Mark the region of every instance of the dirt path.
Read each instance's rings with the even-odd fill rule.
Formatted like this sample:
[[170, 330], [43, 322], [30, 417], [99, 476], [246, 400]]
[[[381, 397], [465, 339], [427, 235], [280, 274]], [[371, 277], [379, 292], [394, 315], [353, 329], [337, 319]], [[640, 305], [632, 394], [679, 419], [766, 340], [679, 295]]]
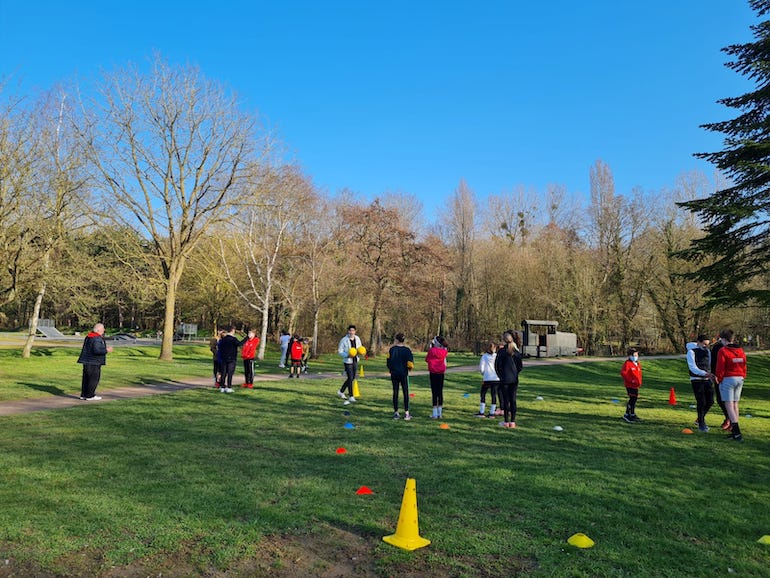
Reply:
[[[0, 402], [0, 417], [4, 416], [56, 409], [61, 409], [84, 404], [100, 404], [114, 401], [175, 392], [188, 389], [211, 387], [211, 378], [192, 377], [165, 383], [136, 386], [128, 386], [110, 389], [101, 389], [96, 393], [103, 398], [99, 401], [83, 401], [76, 395], [54, 395], [45, 397], [15, 401]], [[526, 364], [530, 366], [570, 363], [577, 363], [606, 360], [611, 358], [547, 358], [543, 359], [527, 359]], [[314, 379], [341, 378], [341, 372], [328, 372], [303, 375], [303, 379]], [[255, 376], [255, 382], [276, 381], [282, 381], [286, 379], [286, 374], [264, 374]], [[476, 365], [453, 367], [448, 369], [447, 373], [465, 373], [479, 371]], [[412, 375], [427, 375], [427, 371], [414, 371]], [[387, 374], [370, 374], [370, 377], [387, 377]]]

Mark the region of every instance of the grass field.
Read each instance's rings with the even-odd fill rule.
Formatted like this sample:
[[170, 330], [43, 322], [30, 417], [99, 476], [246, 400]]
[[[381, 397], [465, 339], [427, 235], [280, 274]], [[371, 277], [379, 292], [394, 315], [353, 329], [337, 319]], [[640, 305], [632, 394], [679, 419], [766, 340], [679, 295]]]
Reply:
[[[414, 421], [391, 420], [390, 381], [373, 376], [383, 368], [381, 359], [367, 361], [359, 402], [345, 407], [334, 394], [342, 379], [275, 380], [226, 396], [210, 388], [0, 418], [0, 576], [714, 576], [724, 574], [770, 576], [770, 547], [756, 542], [770, 530], [770, 357], [749, 358], [749, 374], [741, 407], [744, 444], [726, 441], [717, 426], [707, 434], [683, 435], [681, 429], [692, 426], [694, 416], [684, 360], [642, 360], [646, 379], [638, 409], [643, 424], [622, 422], [624, 394], [618, 375], [620, 361], [524, 368], [519, 398], [518, 430], [504, 430], [493, 420], [477, 419], [479, 377], [476, 373], [447, 375], [444, 430], [430, 416], [428, 378], [419, 374], [412, 379]], [[21, 360], [14, 350], [0, 350], [0, 401], [80, 391], [76, 349], [39, 349], [32, 360]], [[172, 365], [157, 361], [153, 348], [124, 348], [112, 354], [103, 375], [104, 388], [191, 375], [208, 376], [210, 361], [206, 347], [181, 346]], [[395, 531], [406, 478], [416, 479], [420, 533], [433, 544], [411, 553], [386, 544], [380, 538]], [[567, 545], [567, 537], [581, 531], [597, 542], [585, 551]], [[339, 371], [337, 360], [327, 356], [310, 369]], [[669, 387], [676, 387], [678, 406], [668, 406]], [[472, 356], [454, 356], [454, 363], [476, 363]], [[275, 372], [275, 359], [268, 359], [261, 371]], [[370, 487], [372, 495], [356, 495], [361, 486]], [[712, 411], [710, 426], [722, 420]]]

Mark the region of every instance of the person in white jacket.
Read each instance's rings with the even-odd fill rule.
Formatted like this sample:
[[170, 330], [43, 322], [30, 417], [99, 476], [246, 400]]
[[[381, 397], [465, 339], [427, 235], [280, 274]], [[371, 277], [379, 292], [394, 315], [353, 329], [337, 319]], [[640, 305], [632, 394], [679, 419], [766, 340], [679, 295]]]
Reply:
[[[349, 325], [347, 334], [340, 340], [338, 347], [338, 354], [343, 360], [344, 368], [346, 379], [336, 394], [347, 403], [356, 401], [353, 392], [353, 384], [356, 376], [358, 364], [358, 354], [350, 355], [351, 350], [357, 350], [362, 344], [360, 338], [356, 334], [356, 325]], [[349, 394], [348, 398], [345, 393], [346, 388]]]
[[487, 392], [491, 390], [491, 404], [488, 417], [493, 419], [497, 414], [497, 409], [498, 386], [500, 381], [495, 371], [495, 362], [497, 350], [497, 344], [493, 342], [489, 342], [487, 348], [480, 361], [479, 369], [482, 374], [482, 381], [480, 393], [480, 407], [479, 412], [476, 417], [485, 418], [486, 396]]
[[710, 340], [707, 336], [700, 334], [694, 342], [686, 343], [686, 358], [692, 387], [696, 403], [697, 413], [697, 423], [699, 431], [706, 432], [710, 430], [705, 422], [705, 418], [714, 401], [714, 377], [711, 371], [711, 353], [709, 348]]

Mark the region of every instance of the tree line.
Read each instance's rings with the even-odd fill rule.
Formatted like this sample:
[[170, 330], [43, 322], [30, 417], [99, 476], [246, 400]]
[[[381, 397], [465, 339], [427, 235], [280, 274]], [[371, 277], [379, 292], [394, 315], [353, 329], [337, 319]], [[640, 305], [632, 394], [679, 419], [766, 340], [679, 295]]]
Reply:
[[[15, 94], [5, 83], [0, 98], [0, 325], [9, 328], [31, 327], [24, 354], [29, 354], [38, 318], [53, 318], [58, 326], [82, 329], [100, 320], [109, 327], [162, 332], [161, 359], [171, 359], [174, 334], [179, 323], [196, 323], [208, 333], [230, 324], [256, 329], [262, 340], [258, 358], [262, 358], [266, 341], [283, 329], [312, 338], [314, 352], [331, 350], [349, 323], [355, 323], [375, 355], [400, 331], [419, 345], [442, 333], [455, 348], [471, 348], [528, 319], [557, 319], [561, 330], [574, 332], [586, 353], [615, 353], [632, 344], [654, 351], [680, 351], [697, 333], [713, 333], [727, 324], [759, 346], [768, 336], [766, 233], [766, 164], [744, 140], [725, 141], [743, 149], [715, 157], [720, 172], [711, 179], [700, 173], [682, 174], [668, 189], [616, 191], [611, 167], [599, 159], [589, 169], [590, 195], [586, 200], [556, 184], [541, 192], [520, 187], [481, 197], [464, 180], [445, 196], [435, 214], [427, 215], [413, 194], [386, 192], [371, 201], [347, 189], [331, 193], [319, 190], [299, 165], [283, 162], [281, 142], [261, 124], [258, 113], [243, 110], [237, 96], [192, 66], [174, 66], [157, 55], [147, 71], [130, 65], [105, 74], [91, 87], [57, 85], [41, 96]], [[746, 46], [728, 48], [748, 71], [746, 60], [765, 58], [766, 27], [757, 27], [753, 57]], [[746, 205], [742, 193], [752, 194], [751, 210], [738, 213], [727, 202]], [[705, 128], [739, 134], [739, 127], [716, 123]], [[719, 243], [734, 227], [745, 234]], [[752, 173], [747, 168], [739, 152], [752, 155]], [[724, 103], [747, 108], [746, 99]], [[753, 133], [756, 146], [765, 136]], [[731, 171], [731, 161], [745, 168]]]

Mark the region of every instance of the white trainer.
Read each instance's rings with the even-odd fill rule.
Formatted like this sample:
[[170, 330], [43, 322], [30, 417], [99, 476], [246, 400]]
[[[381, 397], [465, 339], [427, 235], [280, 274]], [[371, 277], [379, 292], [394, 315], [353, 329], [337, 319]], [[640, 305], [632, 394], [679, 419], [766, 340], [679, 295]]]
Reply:
[[348, 399], [348, 401], [352, 402], [356, 402], [356, 400], [354, 396], [350, 396]]

